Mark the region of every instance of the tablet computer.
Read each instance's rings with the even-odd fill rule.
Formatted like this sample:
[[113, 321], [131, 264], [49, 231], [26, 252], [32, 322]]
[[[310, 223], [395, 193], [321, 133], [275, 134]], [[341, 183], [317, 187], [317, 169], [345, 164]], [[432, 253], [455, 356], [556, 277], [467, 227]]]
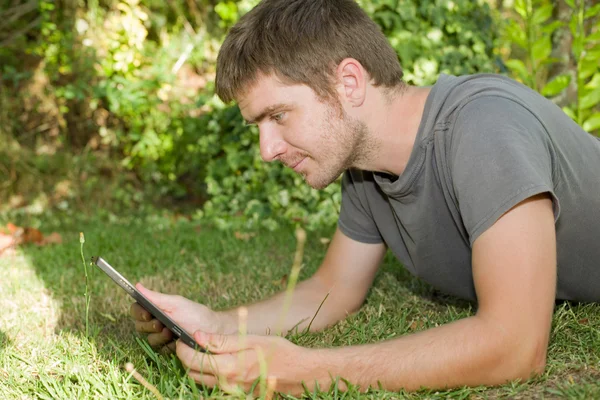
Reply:
[[92, 258], [92, 262], [108, 275], [116, 283], [122, 288], [145, 309], [157, 319], [166, 327], [178, 338], [182, 340], [185, 344], [194, 349], [205, 353], [205, 349], [199, 346], [190, 334], [182, 328], [156, 306], [138, 290], [125, 278], [101, 257], [97, 256]]

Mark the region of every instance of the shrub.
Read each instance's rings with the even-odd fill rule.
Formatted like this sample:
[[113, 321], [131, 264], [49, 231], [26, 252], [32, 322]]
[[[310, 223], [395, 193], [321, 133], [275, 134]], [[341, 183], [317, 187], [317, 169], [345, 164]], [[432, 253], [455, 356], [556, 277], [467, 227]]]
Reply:
[[[294, 173], [278, 164], [267, 164], [260, 160], [257, 129], [245, 126], [237, 107], [220, 103], [211, 93], [215, 59], [226, 30], [259, 1], [201, 0], [194, 2], [138, 0], [89, 1], [75, 7], [58, 7], [50, 0], [20, 1], [28, 7], [28, 18], [11, 28], [17, 32], [30, 21], [41, 21], [24, 34], [11, 39], [11, 47], [0, 49], [2, 65], [1, 89], [8, 88], [10, 94], [0, 93], [3, 101], [14, 97], [13, 105], [25, 100], [24, 81], [34, 79], [16, 55], [25, 53], [37, 58], [36, 73], [44, 75], [48, 83], [44, 89], [48, 104], [57, 104], [51, 115], [39, 107], [36, 111], [55, 121], [52, 130], [44, 134], [57, 150], [66, 148], [73, 151], [83, 148], [111, 153], [161, 196], [207, 200], [198, 214], [222, 227], [234, 226], [275, 228], [278, 224], [301, 222], [308, 228], [335, 223], [340, 204], [339, 181], [322, 191], [312, 190]], [[409, 84], [431, 85], [440, 73], [461, 74], [495, 70], [494, 47], [496, 32], [490, 8], [485, 1], [400, 0], [359, 0], [361, 5], [381, 27], [398, 53]], [[0, 126], [0, 134], [15, 137], [21, 146], [37, 146], [39, 141], [28, 143], [18, 134], [26, 123], [11, 121]], [[9, 116], [4, 110], [0, 116]]]

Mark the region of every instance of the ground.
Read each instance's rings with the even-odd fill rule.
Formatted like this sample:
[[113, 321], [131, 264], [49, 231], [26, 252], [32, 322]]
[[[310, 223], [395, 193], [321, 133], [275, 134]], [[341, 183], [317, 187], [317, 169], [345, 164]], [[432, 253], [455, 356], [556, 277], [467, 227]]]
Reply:
[[[140, 281], [152, 289], [179, 294], [219, 309], [257, 300], [285, 288], [295, 249], [295, 239], [292, 229], [249, 234], [215, 230], [184, 218], [174, 218], [168, 214], [153, 213], [145, 215], [61, 218], [56, 216], [38, 226], [47, 233], [57, 231], [64, 242], [40, 247], [31, 244], [0, 256], [0, 388], [3, 398], [107, 398], [120, 399], [157, 398], [125, 370], [124, 365], [129, 362], [166, 398], [228, 397], [223, 392], [200, 388], [188, 381], [177, 359], [157, 354], [135, 333], [128, 315], [129, 297], [97, 269], [89, 272], [90, 303], [88, 337], [85, 333], [85, 296], [86, 283], [78, 232], [85, 232], [84, 256], [101, 255], [133, 282]], [[394, 393], [376, 390], [360, 396], [352, 388], [347, 398], [393, 398], [426, 399], [441, 398], [496, 399], [566, 398], [579, 399], [600, 398], [600, 304], [557, 303], [546, 371], [542, 376], [525, 383], [516, 382], [495, 388], [465, 388], [442, 392]], [[428, 328], [470, 315], [475, 311], [476, 305], [443, 296], [408, 274], [389, 254], [361, 311], [321, 333], [298, 333], [289, 337], [296, 344], [313, 347], [335, 346], [374, 342]], [[309, 232], [301, 278], [309, 276], [319, 265], [332, 230]], [[311, 394], [311, 398], [340, 398], [331, 391]]]

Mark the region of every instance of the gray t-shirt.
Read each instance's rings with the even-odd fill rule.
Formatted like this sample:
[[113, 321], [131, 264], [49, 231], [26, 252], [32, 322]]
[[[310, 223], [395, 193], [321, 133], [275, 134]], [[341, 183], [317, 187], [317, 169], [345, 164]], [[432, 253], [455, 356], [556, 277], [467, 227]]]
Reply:
[[374, 243], [384, 242], [410, 272], [444, 292], [467, 299], [476, 299], [472, 275], [471, 254], [473, 242], [503, 214], [520, 202], [533, 195], [546, 192], [552, 195], [556, 222], [558, 266], [557, 299], [600, 301], [600, 140], [584, 131], [553, 103], [527, 87], [500, 75], [482, 74], [460, 77], [441, 75], [428, 96], [414, 147], [405, 170], [399, 177], [381, 173], [353, 169], [345, 172], [342, 182], [342, 203], [338, 226], [349, 237], [361, 242]]

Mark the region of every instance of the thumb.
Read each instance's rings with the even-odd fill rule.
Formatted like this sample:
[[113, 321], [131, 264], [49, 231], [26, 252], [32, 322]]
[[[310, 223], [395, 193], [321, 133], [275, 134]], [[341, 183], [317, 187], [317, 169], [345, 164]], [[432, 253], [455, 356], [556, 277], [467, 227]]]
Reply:
[[214, 354], [229, 353], [233, 353], [248, 349], [253, 348], [258, 344], [255, 336], [251, 335], [245, 336], [241, 336], [237, 334], [233, 334], [227, 335], [228, 334], [209, 333], [201, 331], [196, 331], [194, 334], [194, 338], [199, 345]]
[[145, 288], [141, 283], [137, 283], [135, 286], [142, 294], [144, 296], [154, 304], [162, 309], [169, 307], [173, 302], [174, 295], [165, 294]]

